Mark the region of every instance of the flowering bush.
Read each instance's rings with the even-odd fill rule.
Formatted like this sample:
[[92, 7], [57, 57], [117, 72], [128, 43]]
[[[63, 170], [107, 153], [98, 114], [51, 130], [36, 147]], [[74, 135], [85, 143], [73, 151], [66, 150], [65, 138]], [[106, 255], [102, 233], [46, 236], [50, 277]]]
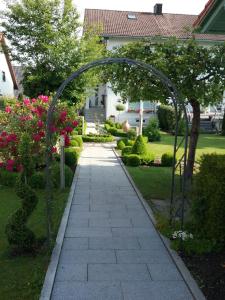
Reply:
[[174, 240], [179, 239], [185, 241], [189, 239], [193, 239], [193, 235], [192, 234], [185, 231], [178, 230], [180, 231], [175, 231], [172, 235], [172, 239]]
[[[20, 143], [22, 134], [26, 132], [30, 135], [32, 141], [30, 145], [32, 157], [37, 166], [43, 164], [43, 160], [45, 151], [46, 121], [48, 108], [51, 99], [47, 96], [41, 95], [32, 99], [26, 98], [21, 102], [16, 100], [5, 106], [5, 111], [1, 111], [0, 120], [0, 168], [4, 168], [9, 171], [21, 171], [22, 167], [18, 150], [18, 144]], [[55, 144], [59, 136], [63, 135], [65, 139], [65, 143], [66, 147], [70, 145], [70, 135], [74, 128], [78, 126], [78, 121], [75, 120], [76, 116], [72, 109], [64, 103], [59, 103], [54, 112], [53, 120], [51, 128], [53, 144]], [[56, 147], [52, 147], [52, 153], [56, 152]]]

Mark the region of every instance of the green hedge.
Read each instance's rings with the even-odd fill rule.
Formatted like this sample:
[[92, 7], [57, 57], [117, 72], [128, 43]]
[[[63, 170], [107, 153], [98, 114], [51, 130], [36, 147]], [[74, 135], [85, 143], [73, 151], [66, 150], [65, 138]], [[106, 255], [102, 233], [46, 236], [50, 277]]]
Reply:
[[170, 132], [174, 131], [175, 123], [175, 111], [173, 107], [168, 105], [160, 105], [157, 112], [159, 122], [159, 126], [161, 130], [165, 131]]
[[0, 169], [0, 184], [6, 186], [10, 187], [14, 187], [17, 179], [18, 177], [18, 173], [12, 172], [7, 171], [2, 169], [1, 171]]
[[82, 136], [74, 135], [73, 135], [71, 139], [71, 143], [70, 141], [71, 146], [75, 147], [79, 147], [81, 148], [83, 147], [83, 143]]
[[123, 148], [122, 152], [122, 156], [126, 155], [127, 154], [131, 154], [132, 152], [132, 146], [127, 146]]
[[127, 156], [126, 160], [126, 164], [129, 166], [137, 167], [138, 166], [141, 164], [141, 160], [139, 155], [135, 154], [131, 154]]
[[141, 161], [141, 165], [145, 165], [149, 166], [152, 165], [153, 161], [154, 163], [155, 155], [153, 153], [149, 152], [148, 153], [142, 156], [140, 156]]
[[[60, 163], [55, 162], [53, 165], [52, 170], [52, 177], [54, 186], [57, 188], [60, 186]], [[70, 187], [72, 183], [73, 177], [73, 172], [66, 164], [65, 166], [65, 185], [66, 187]]]
[[74, 169], [77, 164], [79, 156], [79, 154], [76, 150], [75, 148], [71, 147], [67, 148], [65, 148], [65, 164], [71, 168], [73, 171]]
[[212, 240], [219, 244], [225, 245], [225, 155], [208, 154], [201, 157], [199, 173], [196, 175], [194, 183], [194, 189], [192, 203], [192, 215], [196, 233], [203, 238]]
[[37, 171], [39, 172], [34, 172], [34, 174], [30, 177], [29, 184], [32, 188], [37, 189], [41, 189], [45, 188], [46, 183], [45, 178], [45, 173], [43, 172]]
[[147, 152], [147, 146], [145, 141], [144, 140], [143, 136], [139, 135], [136, 139], [134, 144], [132, 148], [132, 153], [134, 154], [143, 155], [147, 154], [148, 150]]
[[172, 167], [173, 165], [173, 154], [171, 153], [164, 153], [161, 157], [161, 165], [167, 167]]
[[122, 149], [126, 147], [126, 146], [123, 140], [118, 140], [117, 143], [117, 149], [122, 150], [124, 150]]
[[83, 142], [87, 142], [102, 143], [110, 142], [114, 141], [114, 137], [111, 135], [95, 135], [92, 134], [88, 135], [82, 136]]

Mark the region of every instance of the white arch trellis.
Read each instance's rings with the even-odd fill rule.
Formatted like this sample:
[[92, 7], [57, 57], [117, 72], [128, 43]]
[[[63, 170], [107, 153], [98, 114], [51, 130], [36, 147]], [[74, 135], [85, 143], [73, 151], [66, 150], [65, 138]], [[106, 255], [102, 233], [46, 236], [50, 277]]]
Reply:
[[[127, 58], [105, 58], [94, 61], [83, 66], [66, 79], [59, 87], [49, 107], [47, 115], [46, 146], [46, 203], [47, 225], [47, 233], [48, 241], [51, 242], [52, 232], [51, 212], [52, 194], [51, 168], [52, 156], [52, 140], [51, 125], [55, 107], [59, 98], [67, 85], [73, 80], [79, 77], [83, 73], [95, 67], [117, 63], [122, 63], [135, 66], [144, 69], [148, 71], [159, 79], [168, 91], [173, 103], [175, 110], [175, 134], [174, 143], [173, 166], [171, 186], [170, 209], [170, 217], [171, 221], [178, 214], [181, 221], [181, 227], [183, 227], [184, 217], [184, 212], [186, 200], [186, 193], [187, 185], [186, 187], [187, 175], [186, 177], [187, 161], [188, 135], [188, 119], [185, 105], [180, 96], [175, 86], [168, 77], [159, 70], [152, 66], [143, 62]], [[179, 208], [175, 208], [175, 204], [177, 197], [175, 194], [175, 178], [176, 170], [182, 166], [183, 166], [183, 171], [181, 174], [179, 202]], [[185, 133], [183, 138], [178, 145], [178, 124], [181, 114], [183, 115], [185, 122]], [[177, 162], [177, 151], [184, 142], [184, 149], [183, 154]]]

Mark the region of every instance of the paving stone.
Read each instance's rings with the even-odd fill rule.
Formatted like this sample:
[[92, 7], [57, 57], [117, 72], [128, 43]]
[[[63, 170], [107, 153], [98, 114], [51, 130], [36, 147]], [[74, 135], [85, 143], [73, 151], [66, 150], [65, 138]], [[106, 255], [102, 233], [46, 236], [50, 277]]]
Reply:
[[93, 281], [103, 281], [107, 280], [114, 281], [120, 280], [118, 281], [141, 280], [151, 280], [150, 275], [147, 268], [145, 264], [89, 264], [88, 267], [88, 280]]
[[112, 235], [110, 228], [96, 227], [89, 228], [77, 227], [71, 227], [71, 226], [66, 229], [66, 232], [65, 236], [68, 237], [111, 237]]
[[73, 265], [76, 264], [97, 263], [116, 263], [116, 259], [115, 252], [112, 250], [63, 250], [61, 254], [60, 260], [60, 264], [69, 264]]
[[170, 263], [172, 264], [148, 264], [148, 266], [151, 276], [152, 279], [157, 281], [164, 280], [168, 281], [173, 280], [183, 280], [180, 273], [179, 272], [174, 264]]
[[132, 282], [122, 282], [122, 286], [124, 298], [124, 300], [194, 300], [184, 282], [180, 281], [168, 281], [161, 282], [151, 281], [146, 281], [142, 282], [134, 281]]
[[57, 269], [56, 277], [55, 281], [87, 281], [87, 264], [64, 264], [60, 263]]
[[143, 237], [138, 238], [140, 245], [142, 249], [156, 249], [163, 248], [165, 247], [162, 241], [159, 236], [156, 236], [152, 237], [147, 237], [141, 238]]
[[158, 249], [156, 250], [116, 250], [116, 254], [118, 263], [167, 263], [167, 264], [172, 262], [170, 261], [172, 261], [170, 257], [167, 253], [165, 249]]
[[90, 208], [89, 204], [72, 204], [71, 207], [71, 214], [73, 214], [75, 212], [87, 212], [91, 209]]
[[126, 211], [126, 206], [121, 204], [116, 205], [114, 204], [98, 205], [94, 204], [90, 206], [90, 210], [92, 211], [109, 212], [117, 212], [117, 211], [119, 212], [124, 211], [126, 213], [127, 209]]
[[141, 217], [143, 218], [137, 217], [133, 217], [131, 218], [131, 222], [134, 228], [135, 227], [139, 227], [146, 228], [144, 227], [150, 228], [148, 227], [152, 228], [153, 226], [152, 222], [151, 222], [147, 216], [145, 217]]
[[120, 283], [116, 282], [85, 282], [87, 283], [81, 282], [72, 282], [66, 281], [68, 282], [56, 282], [54, 286], [52, 298], [50, 299], [55, 300], [123, 300], [122, 291]]
[[141, 228], [135, 227], [137, 228], [126, 228], [120, 227], [122, 228], [112, 228], [112, 233], [113, 237], [153, 237], [157, 236], [157, 234], [154, 228], [145, 228], [139, 227]]
[[73, 250], [88, 249], [88, 238], [64, 238], [63, 245], [63, 250]]
[[70, 217], [74, 218], [75, 219], [76, 217], [83, 218], [91, 219], [92, 218], [108, 218], [109, 216], [109, 212], [81, 212], [73, 211], [75, 212], [70, 212]]
[[105, 238], [107, 237], [101, 238], [102, 237], [98, 238], [99, 237], [95, 238], [90, 238], [89, 241], [89, 248], [92, 249], [125, 249], [123, 250], [130, 249], [140, 249], [140, 246], [137, 239], [136, 238], [132, 238], [124, 237], [123, 238], [117, 237]]
[[116, 219], [108, 218], [103, 219], [99, 218], [94, 218], [90, 220], [89, 226], [92, 227], [132, 227], [132, 225], [130, 219], [118, 218]]
[[68, 223], [67, 227], [87, 227], [89, 226], [89, 222], [88, 218], [82, 218], [78, 217], [74, 218], [73, 217], [69, 217]]

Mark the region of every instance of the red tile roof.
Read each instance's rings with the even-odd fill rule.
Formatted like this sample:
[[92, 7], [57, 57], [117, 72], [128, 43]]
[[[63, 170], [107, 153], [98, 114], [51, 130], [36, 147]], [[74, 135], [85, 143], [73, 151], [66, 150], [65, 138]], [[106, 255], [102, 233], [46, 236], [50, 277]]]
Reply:
[[[198, 17], [197, 15], [173, 14], [165, 13], [161, 15], [157, 15], [153, 13], [145, 12], [139, 12], [119, 11], [111, 10], [89, 9], [85, 9], [84, 24], [84, 28], [88, 28], [90, 26], [99, 26], [101, 29], [101, 35], [107, 37], [113, 36], [122, 37], [151, 37], [156, 36], [167, 37], [174, 36], [178, 38], [184, 38], [182, 39], [190, 38], [193, 34], [190, 33], [194, 23]], [[225, 41], [225, 35], [194, 34], [197, 39], [206, 40], [218, 40]], [[137, 19], [128, 19], [128, 14], [135, 15]]]
[[197, 19], [194, 23], [193, 25], [196, 26], [200, 25], [203, 20], [213, 6], [215, 2], [215, 0], [209, 0], [206, 4], [204, 9], [203, 10], [199, 15]]
[[7, 51], [5, 39], [3, 33], [0, 32], [0, 44], [2, 47], [8, 66], [11, 76], [14, 86], [14, 89], [18, 89], [18, 85], [15, 74], [14, 70], [12, 66], [8, 51]]

